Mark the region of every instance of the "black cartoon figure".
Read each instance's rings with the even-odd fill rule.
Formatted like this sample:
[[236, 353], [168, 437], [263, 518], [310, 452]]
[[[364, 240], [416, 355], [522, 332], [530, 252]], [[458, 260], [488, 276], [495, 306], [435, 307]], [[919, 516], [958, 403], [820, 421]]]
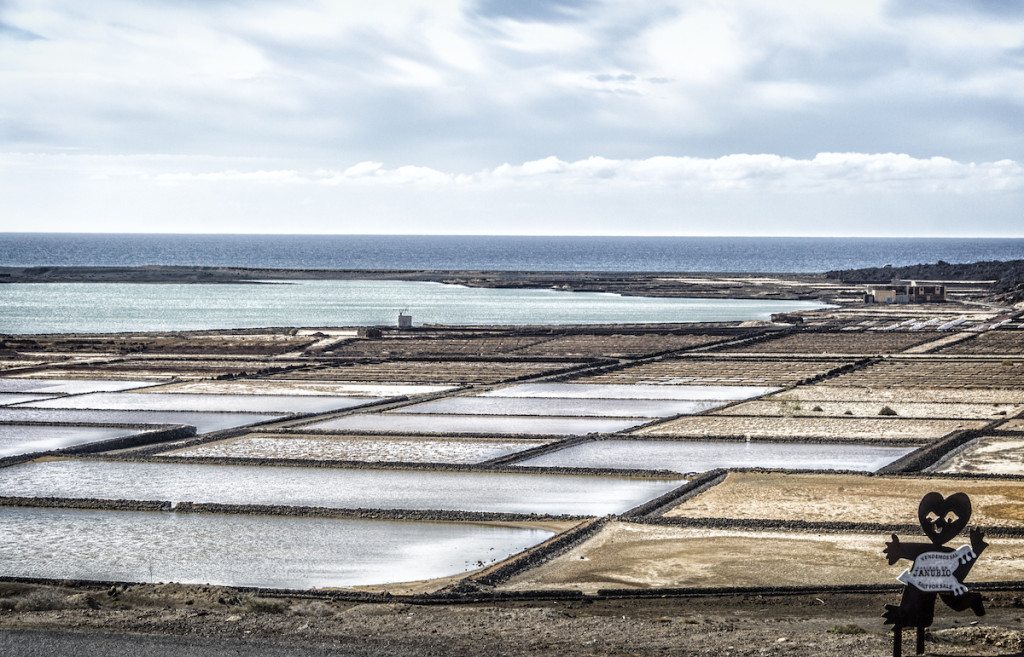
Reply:
[[970, 499], [965, 493], [959, 492], [944, 498], [939, 492], [930, 492], [922, 498], [918, 511], [919, 522], [930, 543], [902, 543], [894, 533], [883, 551], [891, 566], [901, 559], [912, 561], [912, 566], [899, 575], [898, 580], [906, 585], [899, 606], [886, 605], [885, 622], [894, 626], [894, 641], [893, 654], [897, 657], [901, 654], [901, 630], [905, 627], [917, 627], [917, 654], [924, 653], [924, 629], [933, 623], [936, 596], [940, 597], [947, 606], [956, 611], [973, 610], [978, 617], [984, 615], [983, 598], [979, 592], [969, 590], [964, 581], [977, 559], [988, 546], [980, 529], [972, 528], [969, 533], [970, 544], [955, 549], [945, 544], [957, 536], [968, 524], [972, 511]]

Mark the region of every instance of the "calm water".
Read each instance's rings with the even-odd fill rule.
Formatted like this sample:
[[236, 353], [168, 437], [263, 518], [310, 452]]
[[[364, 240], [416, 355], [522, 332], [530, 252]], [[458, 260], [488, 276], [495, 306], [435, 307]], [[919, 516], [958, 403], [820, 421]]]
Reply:
[[147, 381], [84, 379], [44, 379], [22, 378], [0, 378], [0, 392], [40, 393], [47, 394], [76, 394], [105, 391], [117, 391], [156, 385], [159, 382]]
[[0, 426], [0, 457], [4, 457], [60, 449], [100, 441], [108, 440], [137, 433], [139, 430], [128, 428], [106, 427], [60, 426], [4, 424]]
[[354, 414], [304, 425], [302, 429], [333, 432], [389, 432], [409, 434], [445, 434], [449, 433], [491, 435], [585, 435], [591, 433], [610, 433], [624, 430], [648, 422], [648, 418], [547, 417], [540, 416], [460, 415], [396, 414]]
[[0, 422], [66, 423], [152, 424], [182, 424], [195, 426], [199, 434], [248, 425], [286, 417], [282, 415], [245, 413], [194, 412], [182, 411], [153, 411], [74, 409], [52, 409], [17, 407], [2, 407], [0, 411]]
[[338, 397], [303, 395], [288, 396], [284, 395], [203, 394], [181, 393], [108, 393], [100, 392], [67, 397], [62, 397], [22, 404], [19, 408], [132, 410], [221, 412], [240, 413], [320, 413], [354, 407], [381, 400], [381, 397]]
[[481, 393], [480, 397], [552, 398], [640, 400], [684, 400], [695, 401], [740, 400], [763, 395], [779, 388], [748, 386], [705, 386], [649, 384], [592, 384], [570, 383], [528, 383], [513, 385]]
[[412, 313], [415, 324], [582, 324], [648, 322], [654, 323], [769, 319], [772, 313], [824, 307], [817, 302], [701, 299], [666, 299], [534, 289], [480, 289], [426, 282], [329, 280], [291, 282], [284, 284], [185, 284], [61, 283], [0, 285], [0, 333], [97, 332], [177, 330], [279, 326], [348, 326], [393, 324], [402, 308]]
[[903, 448], [866, 445], [707, 441], [660, 441], [608, 440], [586, 443], [519, 462], [517, 465], [642, 469], [668, 469], [683, 473], [704, 471], [719, 468], [731, 468], [826, 469], [868, 471], [872, 472], [911, 452], [915, 448]]
[[477, 569], [477, 561], [489, 564], [545, 540], [553, 534], [542, 529], [501, 527], [478, 524], [402, 522], [350, 519], [317, 519], [277, 516], [197, 514], [59, 509], [0, 508], [0, 574], [8, 576], [115, 581], [192, 583], [281, 588], [341, 587], [437, 578]]
[[576, 417], [632, 417], [655, 418], [702, 412], [726, 404], [721, 401], [694, 401], [627, 399], [604, 399], [505, 397], [482, 396], [478, 397], [458, 397], [429, 401], [397, 409], [392, 413], [420, 413], [466, 415], [556, 416]]
[[348, 269], [455, 269], [583, 271], [821, 272], [835, 269], [942, 261], [956, 262], [1024, 258], [1024, 239], [1009, 239], [682, 237], [512, 237], [460, 236], [303, 236], [64, 234], [0, 233], [0, 266], [79, 265], [137, 266], [145, 264]]
[[61, 460], [27, 463], [4, 468], [0, 484], [0, 495], [203, 502], [305, 506], [338, 508], [429, 509], [548, 514], [599, 515], [622, 512], [685, 483], [680, 479], [651, 480], [616, 477], [499, 473], [278, 467], [136, 462], [131, 463]]

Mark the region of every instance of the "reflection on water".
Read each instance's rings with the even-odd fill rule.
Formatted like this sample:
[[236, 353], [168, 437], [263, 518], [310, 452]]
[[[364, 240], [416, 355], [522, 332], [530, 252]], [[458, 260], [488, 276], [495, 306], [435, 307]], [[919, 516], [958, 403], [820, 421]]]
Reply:
[[354, 415], [303, 425], [302, 429], [342, 432], [357, 432], [436, 433], [453, 433], [509, 435], [583, 435], [591, 433], [609, 433], [623, 430], [647, 422], [647, 418], [619, 419], [612, 418], [495, 416], [475, 415], [448, 415], [402, 414], [395, 413]]
[[164, 411], [93, 410], [87, 409], [64, 410], [12, 407], [0, 408], [0, 422], [80, 423], [143, 424], [184, 424], [197, 427], [197, 433], [204, 433], [242, 426], [284, 417], [280, 415], [235, 413]]
[[109, 427], [54, 426], [32, 425], [0, 425], [0, 457], [47, 451], [116, 438], [138, 433], [143, 429]]
[[341, 508], [432, 509], [549, 514], [600, 515], [622, 512], [682, 484], [682, 480], [652, 480], [611, 477], [500, 473], [277, 467], [164, 463], [57, 460], [22, 464], [5, 468], [0, 479], [0, 495], [16, 496], [121, 499], [310, 506]]
[[546, 289], [483, 289], [424, 282], [355, 280], [310, 280], [273, 284], [196, 284], [52, 283], [6, 284], [0, 287], [0, 325], [9, 333], [97, 332], [176, 330], [278, 326], [347, 326], [389, 324], [395, 321], [398, 309], [408, 308], [417, 322], [437, 324], [570, 324], [723, 321], [769, 319], [771, 314], [824, 307], [818, 302], [794, 301], [628, 297], [611, 294], [569, 292]]
[[0, 574], [7, 576], [120, 581], [200, 583], [285, 588], [339, 587], [437, 578], [477, 569], [479, 562], [492, 563], [551, 537], [551, 531], [472, 524], [318, 519], [276, 516], [171, 513], [58, 509], [0, 508]]
[[414, 413], [557, 416], [624, 417], [640, 417], [653, 418], [695, 413], [722, 405], [727, 402], [630, 399], [535, 398], [520, 397], [456, 397], [425, 402], [397, 409], [394, 413]]
[[23, 405], [23, 407], [46, 408], [194, 411], [270, 413], [319, 413], [353, 407], [380, 400], [376, 397], [337, 397], [300, 395], [288, 396], [284, 395], [262, 396], [239, 394], [221, 394], [101, 392], [46, 400]]
[[643, 384], [632, 385], [620, 384], [546, 383], [529, 383], [509, 386], [481, 393], [482, 397], [515, 397], [601, 399], [661, 399], [684, 400], [742, 400], [776, 391], [778, 388], [752, 386], [722, 386]]
[[54, 394], [75, 394], [104, 391], [116, 391], [149, 386], [158, 383], [153, 381], [127, 380], [77, 379], [8, 378], [0, 378], [0, 392], [20, 392]]
[[911, 452], [915, 448], [875, 446], [871, 445], [717, 441], [603, 440], [583, 444], [523, 461], [516, 465], [653, 469], [666, 469], [682, 472], [698, 472], [719, 468], [827, 469], [867, 471], [874, 471]]

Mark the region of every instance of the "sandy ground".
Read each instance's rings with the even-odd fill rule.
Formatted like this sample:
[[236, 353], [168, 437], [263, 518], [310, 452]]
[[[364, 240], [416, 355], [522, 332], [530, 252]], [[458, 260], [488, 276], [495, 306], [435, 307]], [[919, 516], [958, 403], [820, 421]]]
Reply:
[[995, 474], [1008, 475], [1024, 475], [1024, 438], [1018, 437], [993, 435], [984, 437], [972, 443], [965, 449], [945, 459], [934, 468], [935, 472]]
[[861, 354], [888, 354], [900, 352], [908, 348], [925, 342], [934, 341], [938, 334], [919, 332], [911, 333], [877, 332], [863, 333], [799, 333], [727, 348], [723, 352], [748, 353], [768, 353], [816, 355]]
[[996, 388], [1024, 388], [1024, 368], [1019, 358], [996, 358], [984, 360], [959, 358], [937, 360], [911, 359], [898, 359], [893, 358], [872, 364], [860, 369], [838, 375], [829, 382], [835, 385], [857, 385], [883, 388], [888, 386], [919, 387], [975, 388], [979, 389]]
[[1000, 430], [1009, 431], [1024, 432], [1024, 420], [1016, 419], [1008, 422], [1000, 428]]
[[1020, 355], [1024, 354], [1024, 332], [1017, 330], [1002, 330], [1000, 331], [990, 331], [979, 335], [973, 339], [943, 350], [942, 354], [1007, 354]]
[[879, 403], [963, 403], [986, 404], [1024, 404], [1024, 389], [1006, 388], [976, 389], [926, 388], [906, 388], [898, 385], [873, 387], [861, 386], [839, 386], [824, 384], [797, 387], [774, 395], [771, 399], [809, 401], [861, 401]]
[[970, 495], [973, 506], [972, 525], [984, 527], [1024, 527], [1024, 484], [1016, 480], [982, 480], [915, 477], [873, 477], [865, 475], [747, 473], [728, 473], [723, 482], [688, 500], [666, 513], [666, 517], [764, 519], [901, 524], [917, 524], [917, 505], [924, 494], [934, 490], [946, 495], [961, 491]]
[[[888, 566], [882, 552], [889, 535], [883, 534], [726, 530], [647, 525], [613, 522], [591, 539], [560, 556], [511, 580], [500, 588], [519, 590], [569, 588], [595, 594], [600, 589], [667, 587], [755, 587], [878, 584], [894, 582], [907, 563]], [[1024, 539], [1001, 539], [994, 542], [972, 572], [969, 581], [1018, 580], [1024, 577]], [[913, 534], [903, 534], [901, 540], [916, 540]]]
[[810, 403], [769, 398], [745, 403], [712, 413], [716, 415], [747, 415], [801, 417], [893, 417], [935, 419], [964, 418], [996, 420], [1014, 415], [1024, 409], [1022, 405], [998, 404], [863, 402], [838, 402], [816, 401]]
[[964, 429], [978, 429], [986, 426], [984, 421], [937, 420], [840, 417], [836, 418], [739, 417], [715, 416], [691, 416], [669, 421], [638, 430], [637, 434], [647, 435], [714, 436], [733, 436], [785, 440], [789, 438], [823, 438], [845, 440], [875, 440], [897, 442], [919, 442], [937, 439], [954, 431]]
[[[296, 599], [260, 598], [207, 587], [135, 587], [116, 591], [1, 585], [0, 606], [17, 611], [0, 611], [0, 632], [24, 629], [119, 633], [124, 635], [210, 637], [295, 646], [327, 646], [357, 654], [487, 657], [535, 655], [582, 656], [744, 656], [780, 655], [807, 657], [823, 655], [878, 656], [891, 654], [891, 636], [881, 624], [880, 611], [887, 602], [896, 602], [896, 594], [817, 594], [802, 596], [732, 596], [693, 598], [416, 606], [404, 604], [362, 604]], [[940, 609], [929, 637], [929, 654], [948, 656], [1006, 656], [1024, 651], [1024, 603], [1018, 595], [994, 594], [988, 602], [989, 614], [977, 623], [975, 617]], [[908, 636], [904, 650], [913, 650]]]

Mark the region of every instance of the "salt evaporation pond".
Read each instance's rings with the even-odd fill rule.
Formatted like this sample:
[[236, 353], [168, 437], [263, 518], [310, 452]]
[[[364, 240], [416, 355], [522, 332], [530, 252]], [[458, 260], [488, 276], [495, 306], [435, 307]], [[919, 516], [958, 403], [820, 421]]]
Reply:
[[143, 432], [143, 428], [66, 426], [0, 424], [0, 457], [5, 457], [53, 450], [118, 438]]
[[644, 469], [667, 469], [683, 473], [698, 472], [719, 468], [750, 468], [848, 470], [873, 472], [911, 452], [914, 448], [889, 447], [873, 445], [718, 441], [602, 440], [585, 443], [515, 463], [526, 466]]
[[0, 406], [6, 405], [17, 404], [48, 399], [48, 395], [21, 393], [6, 393], [0, 392]]
[[474, 439], [412, 437], [380, 437], [255, 433], [164, 453], [167, 456], [314, 460], [411, 462], [472, 464], [508, 455], [553, 442], [549, 440]]
[[262, 395], [321, 395], [375, 397], [387, 397], [408, 396], [447, 391], [457, 387], [448, 385], [385, 384], [286, 379], [237, 379], [229, 381], [190, 381], [167, 385], [153, 392]]
[[655, 418], [695, 413], [721, 406], [727, 402], [628, 399], [540, 398], [513, 397], [458, 397], [429, 401], [397, 409], [393, 413], [461, 414], [494, 415], [560, 416]]
[[175, 393], [140, 393], [118, 392], [114, 393], [96, 393], [45, 400], [23, 405], [23, 407], [40, 408], [94, 409], [115, 410], [148, 410], [277, 413], [318, 413], [349, 408], [379, 401], [380, 397], [363, 397], [349, 396], [345, 397], [298, 395], [292, 396], [276, 395], [210, 394]]
[[684, 483], [682, 479], [651, 479], [605, 476], [402, 470], [378, 470], [220, 465], [179, 463], [58, 460], [20, 464], [4, 468], [0, 480], [0, 495], [13, 496], [118, 499], [355, 508], [438, 510], [586, 515], [618, 514]]
[[68, 410], [13, 407], [0, 408], [0, 422], [18, 423], [23, 422], [61, 424], [89, 423], [96, 424], [129, 424], [134, 425], [157, 424], [182, 424], [195, 426], [197, 433], [206, 433], [284, 418], [284, 415], [241, 413], [192, 412], [180, 411], [142, 411], [79, 409]]
[[699, 401], [704, 400], [733, 401], [748, 399], [780, 390], [780, 388], [752, 386], [711, 386], [655, 384], [595, 384], [573, 383], [528, 383], [508, 386], [481, 393], [481, 397], [508, 397], [602, 399], [654, 399]]
[[625, 418], [541, 417], [505, 416], [401, 414], [355, 414], [304, 425], [300, 429], [307, 430], [342, 432], [420, 433], [445, 433], [527, 435], [585, 435], [591, 433], [609, 433], [623, 430], [648, 422], [649, 418]]
[[107, 391], [117, 391], [156, 385], [161, 382], [151, 381], [133, 380], [75, 379], [10, 378], [9, 378], [0, 378], [0, 392], [42, 393], [47, 394], [76, 394]]
[[344, 587], [439, 578], [474, 570], [478, 561], [490, 564], [548, 539], [553, 533], [542, 529], [438, 522], [408, 522], [352, 519], [319, 519], [279, 516], [177, 513], [0, 507], [0, 576], [139, 582], [171, 582], [278, 588]]
[[773, 313], [803, 311], [828, 307], [823, 303], [808, 301], [660, 298], [540, 289], [486, 289], [427, 282], [381, 280], [300, 280], [249, 284], [105, 283], [19, 283], [0, 285], [0, 325], [8, 333], [40, 333], [162, 331], [280, 326], [351, 326], [391, 324], [397, 308], [408, 308], [417, 322], [452, 325], [475, 324], [521, 325], [554, 324], [662, 323], [723, 321], [768, 320]]

